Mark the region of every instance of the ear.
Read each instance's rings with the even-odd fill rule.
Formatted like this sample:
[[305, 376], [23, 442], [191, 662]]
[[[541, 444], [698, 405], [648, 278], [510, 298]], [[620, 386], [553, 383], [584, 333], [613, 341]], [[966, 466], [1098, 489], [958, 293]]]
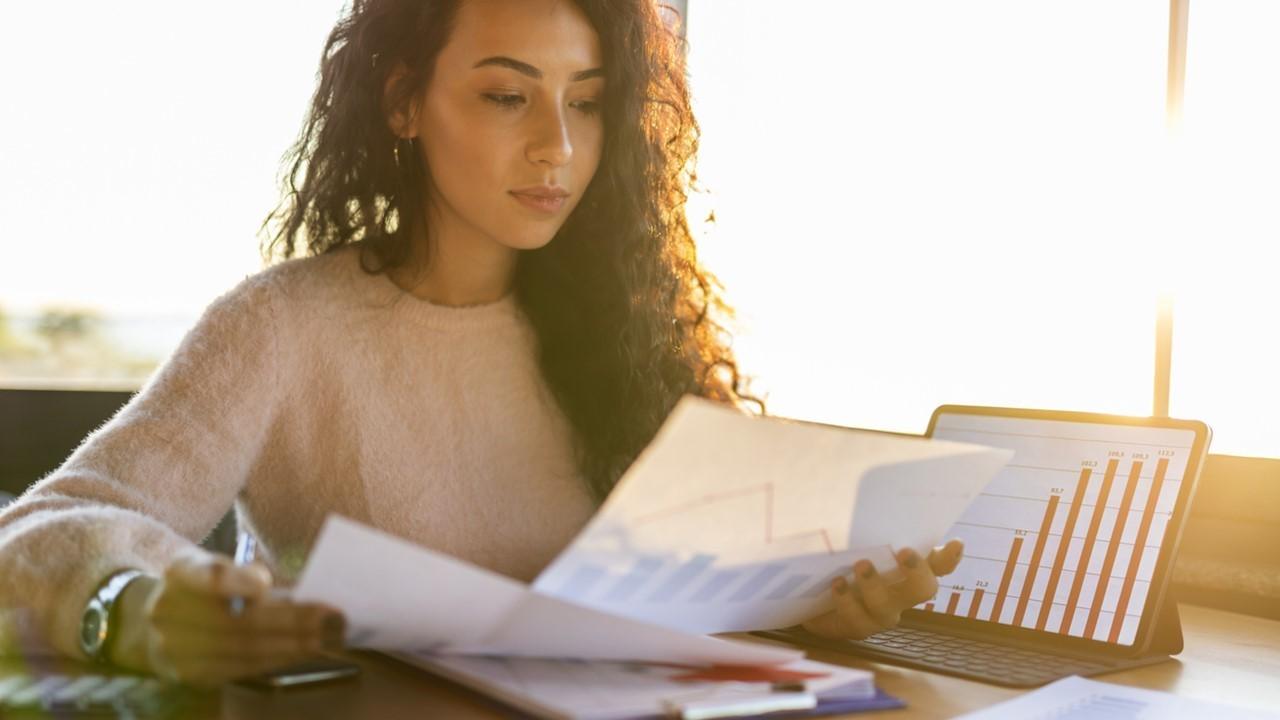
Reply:
[[389, 72], [384, 83], [382, 107], [389, 128], [396, 137], [404, 139], [411, 139], [417, 135], [415, 126], [418, 99], [415, 94], [404, 94], [402, 86], [409, 74], [407, 67], [403, 61], [398, 61]]

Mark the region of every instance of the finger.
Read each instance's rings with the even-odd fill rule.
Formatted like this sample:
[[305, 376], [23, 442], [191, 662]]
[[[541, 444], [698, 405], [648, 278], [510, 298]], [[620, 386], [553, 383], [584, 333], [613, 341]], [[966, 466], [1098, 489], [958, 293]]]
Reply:
[[146, 614], [148, 623], [153, 627], [161, 628], [173, 625], [193, 625], [217, 630], [221, 632], [233, 632], [237, 623], [230, 613], [228, 600], [201, 590], [194, 589], [180, 584], [172, 584], [167, 578], [164, 587], [147, 609]]
[[248, 604], [241, 615], [233, 614], [226, 599], [212, 595], [189, 592], [168, 592], [158, 598], [151, 611], [149, 618], [152, 625], [158, 628], [187, 627], [230, 635], [257, 635], [264, 634], [305, 635], [321, 639], [327, 634], [340, 642], [345, 633], [345, 620], [340, 612], [328, 606], [314, 603], [297, 603], [287, 600], [267, 600]]
[[187, 556], [170, 564], [165, 573], [165, 580], [179, 586], [228, 598], [235, 597], [259, 598], [270, 591], [272, 579], [269, 571], [261, 562], [245, 566], [237, 566], [227, 557], [209, 553], [196, 556]]
[[952, 540], [942, 547], [933, 549], [928, 556], [928, 563], [935, 576], [944, 576], [954, 571], [963, 557], [963, 543], [958, 540]]
[[171, 683], [181, 682], [182, 678], [164, 650], [164, 644], [160, 635], [154, 632], [148, 634], [146, 645], [147, 665], [155, 675], [161, 679]]
[[303, 636], [331, 646], [340, 646], [345, 636], [346, 625], [344, 617], [340, 611], [322, 604], [313, 603], [272, 602], [249, 607], [242, 619], [248, 631], [253, 634], [282, 634]]
[[882, 629], [875, 620], [871, 618], [861, 600], [844, 578], [836, 578], [833, 582], [833, 597], [835, 601], [835, 607], [832, 611], [817, 617], [806, 623], [805, 627], [816, 634], [832, 638], [861, 639], [876, 633]]
[[171, 682], [180, 682], [205, 686], [215, 685], [237, 678], [266, 672], [270, 670], [299, 664], [323, 654], [323, 649], [315, 647], [308, 639], [285, 636], [249, 636], [234, 638], [194, 628], [180, 628], [163, 634], [155, 633], [148, 645], [150, 667], [160, 677]]
[[172, 676], [169, 680], [199, 687], [216, 688], [228, 682], [285, 668], [307, 660], [308, 656], [254, 660], [245, 660], [211, 657], [191, 656], [175, 664]]
[[274, 634], [245, 634], [229, 635], [192, 627], [178, 627], [165, 630], [158, 641], [158, 646], [163, 655], [173, 663], [181, 665], [191, 663], [195, 659], [205, 658], [229, 662], [247, 663], [292, 661], [317, 654], [325, 650], [318, 636]]
[[917, 552], [910, 548], [905, 548], [895, 555], [904, 580], [892, 589], [898, 601], [903, 607], [911, 607], [932, 597], [936, 594], [938, 586], [937, 580], [929, 564], [923, 560]]
[[898, 625], [903, 608], [898, 605], [896, 598], [892, 596], [885, 581], [870, 561], [860, 560], [854, 567], [858, 588], [861, 594], [863, 604], [868, 614], [879, 626], [880, 631]]

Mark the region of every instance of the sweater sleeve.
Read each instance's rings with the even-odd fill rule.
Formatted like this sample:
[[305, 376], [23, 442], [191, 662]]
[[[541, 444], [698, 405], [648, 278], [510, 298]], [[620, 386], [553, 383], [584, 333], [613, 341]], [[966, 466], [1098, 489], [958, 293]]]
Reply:
[[73, 658], [84, 658], [77, 641], [83, 607], [102, 579], [116, 570], [131, 567], [158, 574], [180, 553], [194, 552], [233, 503], [261, 449], [280, 396], [273, 281], [270, 271], [250, 277], [212, 303], [167, 361], [112, 419], [89, 435], [64, 463], [0, 512], [0, 653], [50, 648]]

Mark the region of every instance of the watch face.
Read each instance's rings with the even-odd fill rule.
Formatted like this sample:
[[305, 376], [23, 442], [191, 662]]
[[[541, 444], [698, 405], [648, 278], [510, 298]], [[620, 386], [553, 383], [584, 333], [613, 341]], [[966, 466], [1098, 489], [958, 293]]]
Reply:
[[105, 610], [96, 602], [92, 602], [85, 612], [82, 618], [81, 635], [81, 644], [84, 651], [92, 657], [96, 657], [99, 653], [105, 640], [107, 626]]

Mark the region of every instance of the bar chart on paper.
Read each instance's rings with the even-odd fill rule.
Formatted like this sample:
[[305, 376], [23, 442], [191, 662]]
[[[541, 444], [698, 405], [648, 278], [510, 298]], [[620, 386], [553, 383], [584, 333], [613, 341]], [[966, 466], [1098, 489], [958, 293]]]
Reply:
[[934, 437], [978, 443], [1015, 450], [1014, 459], [967, 509], [951, 532], [966, 544], [965, 558], [955, 572], [942, 579], [937, 596], [921, 606], [924, 610], [1126, 645], [1133, 643], [1154, 572], [1158, 551], [1179, 494], [1195, 436], [1192, 430], [1095, 424], [958, 414], [939, 417]]

